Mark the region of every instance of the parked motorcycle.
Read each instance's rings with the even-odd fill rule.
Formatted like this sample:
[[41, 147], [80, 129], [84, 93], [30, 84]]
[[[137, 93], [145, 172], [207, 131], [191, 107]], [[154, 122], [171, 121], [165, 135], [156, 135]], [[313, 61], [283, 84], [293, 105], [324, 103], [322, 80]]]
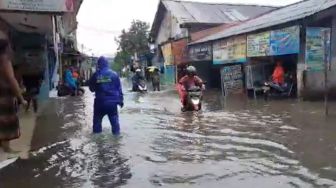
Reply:
[[292, 96], [294, 88], [294, 83], [292, 78], [290, 77], [289, 77], [283, 86], [279, 86], [279, 85], [272, 82], [265, 82], [263, 88], [264, 96], [265, 100], [267, 100], [271, 97], [276, 98], [287, 98]]
[[80, 96], [84, 95], [85, 91], [83, 88], [79, 87], [77, 91], [77, 94], [66, 85], [64, 84], [59, 84], [57, 87], [57, 94], [59, 97], [70, 96]]
[[202, 89], [200, 87], [194, 86], [187, 90], [187, 104], [185, 110], [186, 111], [200, 111], [202, 107]]

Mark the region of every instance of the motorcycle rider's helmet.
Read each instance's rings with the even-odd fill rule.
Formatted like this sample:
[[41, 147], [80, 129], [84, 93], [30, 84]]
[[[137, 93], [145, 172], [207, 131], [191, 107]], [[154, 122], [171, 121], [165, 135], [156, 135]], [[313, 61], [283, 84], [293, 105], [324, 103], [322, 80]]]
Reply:
[[139, 68], [135, 70], [136, 75], [137, 74], [141, 74], [142, 70], [141, 72], [141, 68], [140, 70]]
[[186, 70], [187, 71], [187, 75], [191, 76], [195, 76], [197, 73], [197, 71], [195, 67], [193, 66], [188, 66]]

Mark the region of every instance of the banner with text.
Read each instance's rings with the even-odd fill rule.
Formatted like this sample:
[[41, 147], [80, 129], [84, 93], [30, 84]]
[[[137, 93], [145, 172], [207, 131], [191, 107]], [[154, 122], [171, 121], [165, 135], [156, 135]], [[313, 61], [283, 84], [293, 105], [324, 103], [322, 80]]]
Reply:
[[1, 0], [0, 3], [0, 10], [8, 10], [19, 11], [40, 12], [70, 12], [74, 11], [74, 0], [23, 0]]
[[212, 49], [210, 44], [199, 44], [201, 45], [190, 46], [189, 49], [189, 60], [192, 61], [196, 62], [197, 61], [211, 61], [212, 59]]
[[270, 42], [270, 55], [279, 55], [294, 54], [299, 53], [300, 49], [300, 27], [298, 26], [292, 26], [294, 27], [289, 27], [277, 30], [271, 31]]
[[268, 56], [270, 53], [270, 32], [264, 32], [262, 33], [250, 35], [247, 36], [247, 56], [250, 57]]
[[236, 37], [228, 39], [221, 40], [214, 43], [213, 48], [213, 64], [222, 64], [233, 63], [246, 62], [246, 36], [239, 36], [241, 37]]

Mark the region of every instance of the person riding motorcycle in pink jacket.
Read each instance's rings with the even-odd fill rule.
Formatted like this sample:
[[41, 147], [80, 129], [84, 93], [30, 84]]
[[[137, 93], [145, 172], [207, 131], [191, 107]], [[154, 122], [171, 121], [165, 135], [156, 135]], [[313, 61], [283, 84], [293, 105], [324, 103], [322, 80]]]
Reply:
[[195, 67], [194, 66], [190, 66], [188, 67], [187, 68], [187, 75], [183, 77], [179, 80], [179, 84], [183, 87], [180, 88], [180, 95], [183, 108], [185, 108], [187, 104], [187, 92], [189, 88], [197, 86], [201, 88], [203, 90], [205, 90], [205, 86], [203, 80], [199, 77], [197, 75], [197, 71]]

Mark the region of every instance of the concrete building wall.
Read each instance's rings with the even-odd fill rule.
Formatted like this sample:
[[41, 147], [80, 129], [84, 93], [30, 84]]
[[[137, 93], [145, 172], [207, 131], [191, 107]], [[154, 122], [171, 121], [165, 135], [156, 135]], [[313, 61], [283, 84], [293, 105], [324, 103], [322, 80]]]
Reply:
[[155, 41], [156, 46], [157, 46], [168, 41], [169, 41], [170, 38], [178, 39], [182, 38], [187, 37], [188, 34], [187, 29], [183, 28], [181, 28], [179, 22], [178, 24], [178, 20], [174, 17], [172, 15], [170, 12], [166, 12], [166, 13], [163, 20], [162, 20], [161, 24], [157, 37]]
[[163, 43], [167, 41], [171, 37], [172, 29], [171, 14], [170, 12], [166, 12], [166, 13], [163, 20], [162, 21], [157, 37], [155, 41], [156, 46], [158, 46]]

